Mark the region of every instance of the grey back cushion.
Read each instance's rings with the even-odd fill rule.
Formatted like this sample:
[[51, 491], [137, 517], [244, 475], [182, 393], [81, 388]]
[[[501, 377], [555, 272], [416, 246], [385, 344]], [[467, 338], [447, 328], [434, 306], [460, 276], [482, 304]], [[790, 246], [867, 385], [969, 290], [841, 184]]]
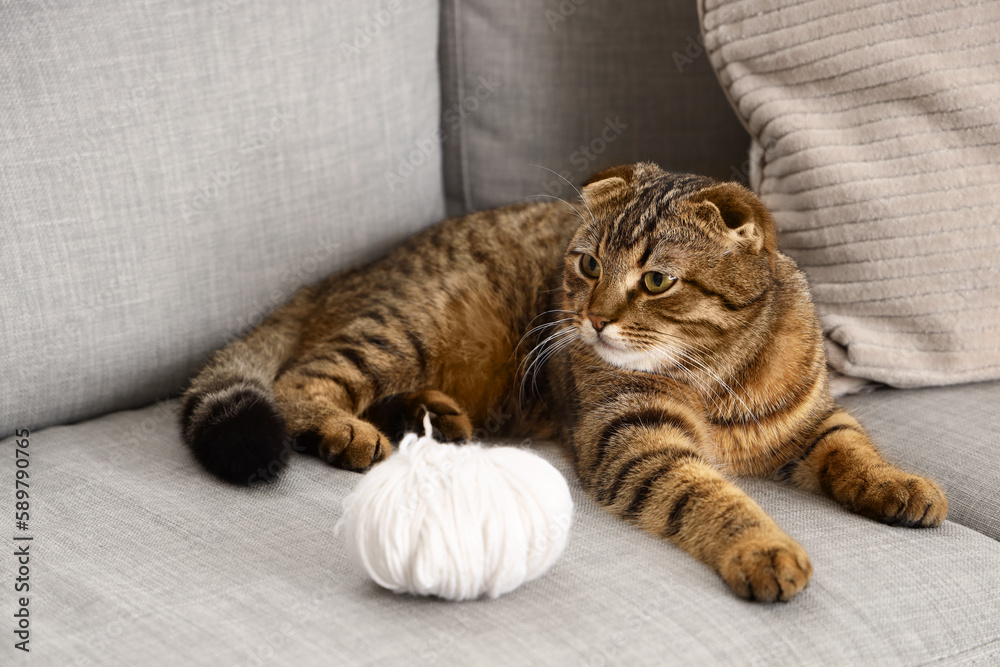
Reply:
[[0, 438], [21, 427], [39, 427], [145, 403], [178, 390], [212, 351], [249, 327], [301, 285], [371, 257], [444, 213], [440, 152], [434, 141], [440, 118], [437, 42], [439, 7], [437, 0], [251, 3], [235, 0], [195, 3], [143, 2], [4, 3], [0, 12], [0, 273]]
[[725, 179], [746, 180], [748, 136], [724, 96], [702, 46], [696, 4], [690, 1], [632, 2], [600, 0], [443, 0], [442, 21], [443, 122], [446, 189], [452, 211], [488, 208], [533, 195], [569, 197], [575, 194], [563, 178], [577, 185], [591, 173], [619, 163], [652, 160], [671, 170], [701, 173]]

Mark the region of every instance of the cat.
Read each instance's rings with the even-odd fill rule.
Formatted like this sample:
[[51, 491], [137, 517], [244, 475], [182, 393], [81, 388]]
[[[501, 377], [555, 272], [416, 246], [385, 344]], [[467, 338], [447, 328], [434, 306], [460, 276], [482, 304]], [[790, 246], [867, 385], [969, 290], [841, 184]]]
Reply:
[[739, 475], [777, 479], [830, 496], [851, 511], [895, 526], [937, 527], [948, 513], [946, 496], [935, 482], [900, 470], [882, 458], [859, 422], [838, 406], [830, 395], [821, 330], [803, 273], [778, 249], [773, 219], [757, 197], [741, 185], [664, 171], [649, 162], [601, 171], [584, 184], [579, 202], [524, 203], [444, 221], [414, 236], [381, 259], [302, 289], [250, 334], [218, 352], [181, 397], [181, 428], [184, 439], [203, 466], [225, 480], [246, 485], [275, 477], [295, 449], [309, 451], [340, 468], [361, 471], [391, 455], [392, 443], [385, 430], [412, 427], [426, 408], [442, 438], [461, 441], [489, 423], [491, 433], [558, 439], [567, 445], [584, 490], [613, 514], [676, 544], [715, 570], [738, 596], [755, 601], [787, 601], [806, 586], [813, 570], [804, 549], [726, 476]]

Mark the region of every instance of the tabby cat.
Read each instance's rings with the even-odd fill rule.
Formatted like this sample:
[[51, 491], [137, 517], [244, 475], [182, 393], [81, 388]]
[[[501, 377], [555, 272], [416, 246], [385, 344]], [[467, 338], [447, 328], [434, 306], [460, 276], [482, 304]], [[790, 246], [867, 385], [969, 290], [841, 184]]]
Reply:
[[584, 489], [611, 512], [653, 534], [671, 540], [715, 570], [738, 596], [759, 601], [788, 600], [807, 585], [812, 569], [804, 550], [725, 475], [777, 478], [828, 495], [852, 511], [889, 524], [916, 527], [938, 526], [947, 514], [947, 499], [934, 481], [902, 471], [882, 458], [859, 423], [830, 398], [820, 327], [802, 273], [777, 247], [773, 220], [759, 200], [741, 185], [663, 171], [653, 164], [641, 163], [600, 172], [584, 185], [580, 202], [521, 204], [444, 221], [415, 236], [376, 262], [332, 276], [301, 291], [250, 334], [218, 352], [182, 397], [183, 438], [206, 468], [227, 481], [250, 484], [275, 477], [294, 449], [311, 451], [337, 467], [361, 471], [391, 455], [392, 443], [385, 430], [416, 422], [426, 407], [443, 437], [463, 441], [488, 423], [491, 433], [560, 439], [567, 445]]

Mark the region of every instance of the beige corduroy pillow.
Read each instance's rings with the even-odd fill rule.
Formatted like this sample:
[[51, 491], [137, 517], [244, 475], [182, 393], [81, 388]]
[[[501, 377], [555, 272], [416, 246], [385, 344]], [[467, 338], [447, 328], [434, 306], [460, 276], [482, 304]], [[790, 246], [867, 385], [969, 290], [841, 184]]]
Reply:
[[906, 388], [1000, 378], [1000, 18], [1000, 3], [993, 0], [699, 0], [707, 52], [728, 96], [753, 137], [751, 184], [775, 215], [781, 246], [807, 272], [827, 337], [831, 365], [847, 374]]

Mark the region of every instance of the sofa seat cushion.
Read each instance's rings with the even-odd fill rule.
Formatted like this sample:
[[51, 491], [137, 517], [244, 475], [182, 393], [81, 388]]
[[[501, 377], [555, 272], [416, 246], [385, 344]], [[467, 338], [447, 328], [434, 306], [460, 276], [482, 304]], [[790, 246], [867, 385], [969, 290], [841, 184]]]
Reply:
[[[658, 541], [608, 515], [584, 495], [557, 447], [541, 443], [534, 447], [568, 477], [577, 507], [568, 548], [549, 574], [497, 600], [457, 603], [395, 595], [380, 589], [349, 564], [342, 543], [332, 535], [343, 498], [360, 477], [298, 455], [284, 478], [270, 487], [249, 490], [221, 484], [199, 468], [178, 440], [173, 401], [136, 411], [114, 413], [92, 421], [34, 432], [30, 435], [32, 512], [31, 610], [33, 658], [43, 664], [160, 665], [215, 664], [261, 665], [535, 664], [914, 664], [960, 658], [970, 662], [1000, 658], [1000, 543], [951, 520], [933, 531], [886, 527], [851, 515], [825, 499], [769, 482], [746, 482], [744, 486], [809, 553], [816, 571], [809, 587], [789, 604], [760, 605], [737, 600], [717, 576], [672, 545]], [[0, 484], [12, 489], [14, 465], [0, 470]], [[0, 558], [1, 577], [11, 581], [13, 558]], [[8, 438], [1, 446], [9, 453], [15, 444]], [[13, 650], [6, 640], [1, 656]]]
[[839, 399], [863, 424], [888, 459], [905, 469], [931, 476], [941, 484], [949, 498], [949, 518], [1000, 541], [1000, 381], [913, 390], [881, 389], [871, 393]]

